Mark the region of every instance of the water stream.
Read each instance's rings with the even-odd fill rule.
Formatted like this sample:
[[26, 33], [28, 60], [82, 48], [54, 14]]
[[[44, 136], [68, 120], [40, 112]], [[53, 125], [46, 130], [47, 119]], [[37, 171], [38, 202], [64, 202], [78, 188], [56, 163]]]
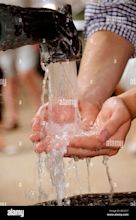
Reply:
[[[48, 196], [45, 193], [44, 189], [42, 189], [42, 184], [43, 174], [45, 171], [44, 163], [44, 159], [45, 159], [42, 154], [37, 154], [38, 159], [37, 160], [38, 165], [37, 168], [38, 184], [38, 202], [42, 202], [43, 195], [46, 195], [46, 197], [44, 197], [44, 199]], [[43, 65], [45, 64], [41, 64], [42, 68], [44, 71], [45, 72], [42, 86], [41, 104], [42, 105], [44, 105], [47, 101], [47, 85], [48, 73], [48, 69]], [[44, 127], [43, 125], [41, 133], [42, 131], [43, 133]], [[44, 120], [44, 114], [43, 116], [43, 122]]]
[[107, 156], [103, 156], [103, 163], [105, 167], [106, 171], [106, 173], [108, 180], [110, 188], [110, 192], [109, 199], [110, 203], [112, 203], [114, 190], [114, 187], [110, 172], [108, 163], [109, 157]]
[[87, 158], [86, 160], [87, 172], [88, 188], [88, 193], [91, 193], [91, 179], [90, 170], [91, 158]]
[[[74, 136], [83, 135], [91, 135], [96, 134], [96, 130], [94, 131], [92, 130], [87, 132], [83, 131], [79, 128], [80, 116], [78, 109], [77, 92], [77, 77], [76, 62], [72, 62], [52, 63], [45, 67], [43, 63], [42, 66], [45, 72], [45, 76], [43, 82], [43, 89], [41, 101], [43, 105], [48, 101], [48, 121], [44, 122], [42, 128], [42, 132], [46, 133], [47, 144], [50, 149], [49, 153], [46, 154], [44, 163], [50, 175], [52, 183], [55, 189], [58, 203], [58, 205], [62, 205], [62, 200], [65, 196], [65, 185], [66, 187], [65, 178], [65, 174], [63, 157], [66, 152], [70, 141]], [[38, 156], [39, 158], [38, 172], [39, 184], [39, 200], [41, 200], [43, 192], [42, 187], [42, 161], [40, 153]], [[113, 190], [113, 186], [108, 167], [107, 161], [107, 157], [104, 157], [103, 162], [105, 166], [108, 179], [110, 186], [110, 191], [111, 195], [110, 199], [112, 199]], [[87, 172], [88, 182], [88, 192], [91, 193], [91, 184], [90, 167], [91, 159], [86, 159]], [[79, 183], [80, 194], [82, 194], [82, 188], [79, 179], [78, 165], [75, 161], [75, 169], [77, 182]], [[48, 100], [47, 98], [47, 86], [48, 88]], [[44, 114], [43, 116], [43, 122], [44, 120]]]

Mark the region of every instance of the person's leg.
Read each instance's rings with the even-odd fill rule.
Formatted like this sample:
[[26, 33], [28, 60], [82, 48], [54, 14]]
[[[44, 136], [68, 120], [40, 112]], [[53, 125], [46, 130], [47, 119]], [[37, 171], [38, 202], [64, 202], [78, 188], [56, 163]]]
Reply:
[[24, 84], [26, 87], [28, 93], [31, 99], [32, 97], [34, 104], [37, 110], [39, 108], [41, 101], [40, 102], [41, 92], [41, 80], [39, 76], [36, 71], [36, 70], [33, 69], [28, 71], [27, 72], [22, 74], [22, 73], [19, 74], [21, 81], [25, 83]]
[[29, 94], [31, 99], [33, 99], [34, 103], [37, 109], [40, 105], [41, 90], [42, 86], [41, 85], [42, 81], [40, 76], [37, 72], [37, 66], [38, 56], [37, 52], [38, 53], [37, 49], [33, 46], [31, 46], [30, 45], [18, 49], [17, 61], [16, 66], [17, 64], [17, 68], [19, 75], [20, 81], [24, 83]]
[[5, 108], [7, 112], [8, 118], [9, 118], [5, 124], [5, 128], [8, 130], [14, 129], [14, 128], [18, 127], [18, 103], [17, 99], [18, 95], [18, 79], [16, 75], [16, 72], [14, 64], [15, 55], [15, 51], [11, 50], [10, 51], [4, 52], [1, 55], [1, 67], [4, 73], [5, 78], [7, 78], [7, 84], [5, 88], [4, 86], [4, 96]]
[[4, 90], [4, 94], [5, 106], [8, 113], [9, 118], [6, 124], [5, 123], [5, 128], [8, 130], [13, 129], [18, 127], [18, 114], [19, 116], [18, 111], [19, 111], [18, 106], [18, 99], [17, 101], [18, 93], [18, 79], [16, 76], [7, 80], [7, 85], [5, 89]]
[[3, 131], [2, 118], [3, 114], [2, 116], [3, 111], [2, 113], [3, 108], [2, 97], [2, 85], [3, 75], [1, 69], [0, 71], [0, 150], [4, 148], [5, 145], [3, 135]]

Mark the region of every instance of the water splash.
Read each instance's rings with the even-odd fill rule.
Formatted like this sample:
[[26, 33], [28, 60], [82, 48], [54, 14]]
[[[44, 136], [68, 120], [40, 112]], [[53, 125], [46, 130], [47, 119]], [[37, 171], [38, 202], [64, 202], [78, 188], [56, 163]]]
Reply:
[[64, 126], [58, 125], [60, 124], [54, 124], [53, 122], [53, 129], [51, 134], [52, 138], [50, 142], [51, 150], [47, 155], [45, 163], [48, 170], [49, 171], [53, 186], [54, 186], [57, 194], [57, 197], [58, 205], [62, 205], [62, 199], [64, 198], [65, 192], [65, 187], [64, 166], [63, 159], [65, 152], [66, 154], [68, 143], [69, 145], [69, 140], [72, 134], [71, 133], [73, 126], [73, 124], [69, 124]]
[[69, 144], [70, 139], [76, 134], [77, 130], [77, 118], [78, 112], [77, 114], [78, 109], [77, 104], [77, 91], [76, 93], [77, 86], [75, 85], [77, 72], [76, 71], [76, 62], [59, 63], [51, 64], [44, 69], [47, 73], [44, 79], [43, 88], [42, 102], [45, 103], [45, 87], [48, 78], [48, 121], [46, 124], [46, 133], [48, 130], [48, 134], [46, 135], [46, 139], [49, 139], [50, 151], [47, 155], [45, 161], [48, 172], [49, 171], [53, 186], [55, 187], [57, 196], [58, 205], [62, 205], [62, 200], [65, 194], [65, 184], [64, 167], [63, 158]]
[[[43, 154], [38, 154], [37, 162], [38, 164], [37, 168], [38, 182], [38, 201], [41, 202], [42, 202], [43, 197], [44, 199], [47, 198], [47, 195], [42, 188], [42, 182], [43, 174], [45, 171], [45, 157], [44, 159]], [[42, 68], [44, 71], [45, 72], [43, 81], [42, 90], [41, 101], [41, 105], [44, 105], [47, 101], [47, 97], [46, 92], [47, 86], [48, 72], [48, 68], [46, 68], [46, 66], [41, 63]], [[43, 125], [42, 128], [41, 132], [44, 132], [45, 127]], [[44, 121], [44, 116], [43, 114], [43, 120], [41, 121]]]
[[[87, 132], [81, 130], [79, 125], [80, 121], [80, 116], [78, 108], [77, 82], [77, 77], [76, 62], [65, 62], [61, 63], [52, 63], [46, 68], [43, 63], [42, 66], [45, 72], [45, 75], [43, 83], [42, 103], [43, 105], [47, 101], [47, 97], [45, 97], [46, 89], [44, 88], [48, 87], [48, 122], [46, 122], [46, 139], [50, 140], [47, 141], [51, 152], [47, 153], [45, 161], [46, 167], [50, 174], [52, 184], [55, 188], [56, 193], [57, 197], [58, 205], [62, 205], [62, 200], [65, 195], [65, 185], [66, 187], [65, 178], [65, 174], [63, 158], [67, 150], [67, 146], [69, 145], [70, 140], [76, 136], [89, 135], [89, 136], [93, 134], [92, 130]], [[82, 190], [79, 178], [78, 165], [76, 161], [75, 163], [76, 179], [79, 184], [80, 194], [82, 194]], [[39, 194], [41, 194], [40, 182], [41, 176], [39, 171]], [[43, 127], [41, 132], [44, 132], [45, 127]], [[40, 161], [39, 166], [41, 167]]]
[[38, 167], [37, 165], [38, 169], [37, 171], [38, 175], [38, 201], [41, 202], [43, 201], [41, 200], [44, 200], [48, 198], [47, 194], [45, 193], [45, 189], [42, 188], [42, 179], [45, 172], [45, 158], [43, 154], [39, 154], [38, 157]]
[[[44, 164], [45, 162], [46, 167], [50, 174], [51, 180], [56, 192], [57, 197], [58, 205], [62, 205], [62, 200], [65, 195], [65, 185], [66, 187], [65, 179], [65, 175], [64, 164], [63, 159], [70, 141], [73, 137], [78, 136], [85, 136], [96, 135], [97, 131], [97, 128], [86, 131], [81, 130], [79, 125], [80, 121], [80, 116], [78, 108], [77, 93], [77, 79], [76, 62], [65, 62], [61, 63], [52, 63], [46, 68], [43, 63], [42, 66], [45, 72], [45, 76], [43, 82], [43, 89], [41, 101], [44, 105], [47, 101], [47, 94], [46, 90], [48, 86], [48, 120], [46, 123], [46, 128], [44, 125], [41, 132], [46, 132], [46, 139], [49, 139], [47, 144], [50, 149], [50, 152], [46, 154]], [[41, 186], [42, 184], [42, 169], [41, 155], [39, 154], [38, 166], [39, 186], [39, 200], [41, 200], [43, 191]], [[103, 163], [106, 168], [106, 172], [110, 186], [110, 192], [112, 196], [114, 187], [113, 186], [109, 171], [109, 168], [107, 162], [107, 157], [103, 157]], [[88, 192], [91, 192], [91, 182], [90, 173], [91, 159], [86, 159], [87, 172], [88, 178]], [[81, 185], [79, 179], [79, 175], [77, 161], [75, 164], [76, 178], [79, 184], [80, 188], [80, 194], [82, 194], [82, 190]], [[43, 120], [44, 122], [44, 115]]]

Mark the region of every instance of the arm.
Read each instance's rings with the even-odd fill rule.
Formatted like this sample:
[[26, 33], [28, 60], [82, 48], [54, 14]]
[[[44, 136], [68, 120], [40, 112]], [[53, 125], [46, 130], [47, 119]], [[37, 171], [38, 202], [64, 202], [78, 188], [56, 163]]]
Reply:
[[[108, 4], [108, 3], [96, 5], [90, 3], [86, 4], [85, 15], [85, 30], [87, 41], [84, 53], [82, 60], [81, 65], [79, 76], [79, 99], [85, 103], [85, 106], [89, 105], [91, 106], [87, 107], [94, 114], [93, 122], [101, 108], [101, 106], [105, 100], [111, 96], [114, 91], [116, 86], [120, 79], [129, 58], [134, 54], [136, 55], [135, 44], [135, 19], [136, 3], [128, 3], [126, 2], [120, 6], [122, 10], [120, 10], [119, 4]], [[82, 113], [83, 115], [87, 115]]]
[[80, 110], [81, 116], [83, 119], [83, 127], [88, 129], [94, 122], [99, 112], [104, 101], [111, 96], [115, 89], [115, 88], [121, 77], [128, 60], [134, 52], [134, 47], [129, 41], [122, 37], [114, 33], [107, 31], [98, 31], [91, 36], [87, 41], [81, 63], [78, 79], [79, 96]]
[[116, 86], [119, 81], [121, 76], [128, 61], [128, 60], [132, 55], [134, 51], [134, 47], [129, 41], [122, 37], [121, 37], [114, 33], [107, 31], [98, 31], [90, 37], [87, 41], [85, 49], [82, 60], [78, 79], [79, 89], [79, 94], [80, 100], [84, 100], [88, 102], [94, 103], [101, 106], [104, 101], [112, 95]]

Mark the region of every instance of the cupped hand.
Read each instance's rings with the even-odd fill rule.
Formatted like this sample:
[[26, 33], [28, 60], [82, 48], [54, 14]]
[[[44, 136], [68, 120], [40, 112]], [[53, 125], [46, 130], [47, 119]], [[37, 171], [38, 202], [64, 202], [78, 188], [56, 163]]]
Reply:
[[[36, 152], [40, 153], [46, 151], [44, 152], [49, 152], [50, 150], [50, 139], [51, 137], [49, 133], [47, 123], [48, 125], [48, 117], [50, 112], [48, 112], [48, 104], [44, 104], [46, 105], [41, 106], [32, 121], [32, 134], [30, 137], [31, 141], [35, 144], [35, 148]], [[81, 118], [81, 127], [86, 130], [89, 130], [92, 126], [99, 112], [97, 105], [88, 103], [81, 101], [83, 102], [79, 102], [79, 110]], [[51, 116], [53, 121], [56, 123], [69, 123], [73, 121], [75, 116], [75, 108], [72, 106], [66, 106], [54, 105], [51, 112], [52, 114]]]
[[[121, 98], [117, 97], [112, 97], [105, 101], [104, 103], [101, 110], [100, 111], [95, 122], [95, 130], [97, 127], [96, 134], [92, 136], [86, 136], [86, 135], [79, 137], [74, 138], [71, 142], [66, 155], [71, 157], [75, 156], [83, 158], [86, 157], [92, 157], [96, 156], [105, 155], [111, 156], [116, 154], [118, 151], [123, 145], [131, 124], [131, 117], [129, 112], [126, 106]], [[89, 115], [92, 112], [88, 112]]]

